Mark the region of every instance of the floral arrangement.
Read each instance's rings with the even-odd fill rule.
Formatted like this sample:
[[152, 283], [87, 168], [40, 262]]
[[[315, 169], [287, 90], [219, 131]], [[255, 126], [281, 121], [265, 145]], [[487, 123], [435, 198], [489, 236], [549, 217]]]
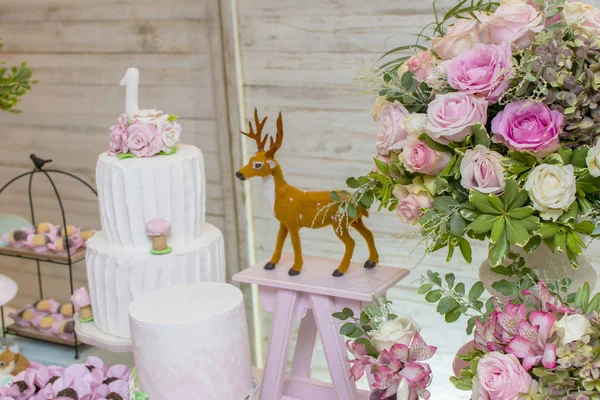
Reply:
[[[27, 65], [27, 63], [23, 62], [18, 66], [14, 66], [10, 68], [0, 67], [0, 110], [4, 111], [8, 111], [12, 113], [20, 113], [21, 111], [15, 108], [20, 101], [22, 96], [28, 92], [29, 92], [33, 84], [37, 83], [37, 81], [31, 81], [32, 71]], [[0, 41], [0, 49], [4, 46]]]
[[107, 399], [118, 400], [134, 400], [148, 398], [139, 396], [129, 397], [131, 373], [125, 365], [116, 365], [110, 366], [105, 364], [98, 357], [88, 357], [86, 364], [74, 364], [66, 368], [52, 366], [48, 367], [37, 365], [22, 372], [16, 376], [5, 386], [0, 388], [0, 399], [5, 400], [72, 399], [103, 400]]
[[50, 223], [41, 223], [34, 227], [27, 226], [22, 228], [13, 230], [1, 236], [1, 240], [10, 247], [28, 249], [37, 253], [45, 253], [51, 251], [59, 255], [66, 256], [68, 250], [72, 255], [80, 248], [86, 246], [86, 241], [95, 234], [95, 230], [84, 230], [80, 227], [76, 227], [68, 224], [66, 230], [59, 225], [55, 225]]
[[350, 378], [356, 381], [366, 374], [371, 375], [374, 381], [372, 385], [375, 389], [372, 394], [371, 399], [380, 400], [391, 398], [402, 400], [422, 398], [429, 399], [431, 395], [427, 389], [432, 379], [432, 373], [428, 364], [423, 362], [432, 358], [438, 348], [426, 344], [419, 333], [421, 328], [411, 317], [399, 317], [390, 311], [390, 302], [380, 298], [375, 298], [373, 305], [366, 307], [357, 318], [351, 309], [345, 308], [340, 312], [332, 313], [333, 317], [345, 322], [340, 329], [341, 334], [351, 339], [346, 342], [346, 346], [353, 357], [351, 361]]
[[589, 284], [585, 283], [574, 293], [569, 294], [570, 280], [565, 278], [559, 282], [547, 283], [539, 279], [535, 272], [526, 266], [522, 257], [510, 252], [508, 265], [496, 267], [496, 271], [500, 272], [508, 278], [497, 282], [495, 287], [500, 290], [503, 297], [492, 297], [484, 304], [480, 297], [484, 291], [483, 283], [479, 282], [472, 286], [466, 296], [464, 283], [456, 283], [453, 273], [445, 275], [443, 281], [439, 274], [429, 271], [418, 291], [426, 296], [426, 300], [437, 304], [437, 311], [445, 316], [447, 322], [455, 322], [461, 314], [470, 316], [466, 332], [473, 334], [474, 339], [467, 353], [459, 356], [464, 365], [459, 376], [450, 379], [458, 389], [472, 391], [472, 400], [489, 400], [524, 399], [535, 400], [558, 399], [600, 399], [600, 292], [592, 296]]
[[[394, 211], [403, 222], [419, 225], [427, 253], [447, 247], [449, 261], [457, 248], [470, 263], [472, 240], [489, 240], [489, 261], [494, 266], [499, 265], [514, 247], [530, 252], [543, 244], [553, 251], [565, 252], [574, 266], [585, 245], [585, 237], [596, 237], [600, 213], [600, 106], [600, 38], [600, 10], [582, 3], [562, 0], [500, 0], [460, 0], [448, 13], [439, 16], [434, 3], [435, 21], [417, 35], [417, 43], [392, 50], [383, 57], [412, 49], [413, 54], [395, 58], [375, 70], [359, 69], [358, 83], [379, 93], [371, 114], [378, 124], [376, 167], [368, 175], [347, 179], [347, 185], [356, 191], [340, 200], [340, 214], [355, 214], [358, 205], [367, 208], [379, 200], [379, 207]], [[425, 35], [431, 26], [431, 38]]]
[[119, 117], [118, 123], [110, 128], [109, 155], [116, 155], [120, 159], [142, 157], [151, 157], [157, 155], [169, 155], [176, 152], [176, 148], [182, 129], [180, 124], [176, 122], [177, 116], [169, 115], [157, 109], [147, 109], [137, 111], [133, 116], [129, 118], [124, 114]]

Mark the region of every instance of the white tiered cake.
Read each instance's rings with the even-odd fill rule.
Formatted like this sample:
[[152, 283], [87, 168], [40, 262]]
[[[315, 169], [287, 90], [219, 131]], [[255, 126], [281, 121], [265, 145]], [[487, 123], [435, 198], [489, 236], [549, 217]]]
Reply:
[[140, 297], [133, 302], [129, 308], [135, 362], [140, 390], [146, 393], [151, 400], [172, 400], [176, 399], [197, 400], [244, 400], [249, 398], [253, 387], [250, 348], [242, 292], [234, 286], [223, 283], [197, 283], [161, 289]]
[[136, 298], [157, 289], [179, 284], [204, 281], [225, 282], [224, 246], [222, 234], [217, 228], [205, 222], [205, 207], [206, 187], [202, 152], [194, 146], [179, 144], [180, 127], [172, 117], [157, 110], [139, 110], [137, 106], [137, 81], [133, 83], [135, 91], [131, 89], [131, 78], [140, 79], [137, 70], [129, 69], [127, 116], [120, 117], [119, 124], [111, 128], [110, 151], [99, 155], [96, 172], [102, 230], [87, 242], [86, 265], [95, 326], [104, 333], [120, 338], [130, 339], [128, 305]]

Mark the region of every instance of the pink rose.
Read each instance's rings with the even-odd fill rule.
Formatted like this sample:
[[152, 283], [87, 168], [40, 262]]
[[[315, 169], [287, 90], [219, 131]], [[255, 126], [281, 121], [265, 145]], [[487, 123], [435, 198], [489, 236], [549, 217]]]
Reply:
[[473, 94], [479, 94], [485, 97], [490, 103], [495, 103], [506, 91], [509, 87], [512, 74], [511, 48], [509, 44], [505, 43], [501, 45], [474, 45], [472, 49], [462, 53], [458, 56], [449, 62], [446, 68], [448, 82], [450, 86], [457, 90]]
[[407, 133], [404, 129], [402, 123], [404, 116], [409, 113], [403, 106], [395, 104], [387, 104], [381, 111], [379, 117], [379, 127], [376, 145], [378, 153], [382, 155], [388, 155], [391, 150], [398, 150], [402, 148], [402, 142], [407, 138]]
[[433, 200], [424, 185], [416, 178], [414, 183], [402, 186], [400, 185], [396, 186], [394, 193], [399, 202], [395, 210], [398, 216], [404, 223], [415, 224], [423, 214], [422, 209], [425, 208], [431, 208], [433, 205]]
[[429, 136], [434, 140], [440, 143], [445, 144], [452, 142], [462, 142], [472, 131], [472, 125], [479, 123], [486, 125], [487, 117], [487, 109], [488, 103], [484, 98], [461, 92], [455, 92], [446, 94], [438, 94], [436, 97], [429, 105], [427, 113], [428, 119], [425, 129]]
[[510, 148], [520, 151], [530, 151], [540, 158], [544, 157], [558, 149], [559, 145], [559, 136], [563, 128], [564, 117], [560, 112], [552, 110], [544, 103], [536, 103], [523, 100], [513, 102], [507, 105], [504, 110], [497, 114], [492, 121], [493, 142], [504, 143]]
[[481, 145], [477, 145], [474, 149], [470, 149], [466, 151], [460, 165], [461, 181], [461, 186], [467, 189], [472, 188], [484, 193], [492, 193], [497, 194], [503, 192], [505, 185], [505, 181], [503, 173], [503, 167], [500, 162], [502, 155]]
[[535, 35], [543, 30], [544, 26], [544, 20], [535, 7], [524, 3], [511, 3], [500, 5], [489, 19], [485, 25], [486, 33], [490, 42], [497, 45], [504, 43], [513, 43], [518, 47], [522, 49], [527, 47], [533, 42]]
[[409, 58], [406, 62], [409, 71], [413, 73], [416, 78], [420, 81], [425, 81], [429, 77], [433, 70], [433, 61], [434, 59], [430, 51], [422, 51]]
[[450, 160], [452, 154], [445, 152], [438, 152], [430, 148], [425, 142], [410, 138], [405, 143], [403, 151], [399, 157], [408, 171], [415, 173], [419, 173], [427, 175], [435, 175], [442, 171], [446, 167]]
[[126, 115], [121, 115], [118, 120], [118, 124], [111, 127], [110, 130], [109, 151], [108, 152], [109, 155], [115, 155], [119, 153], [127, 153], [129, 150], [127, 143], [127, 119]]
[[510, 354], [503, 354], [499, 352], [492, 352], [485, 355], [479, 362], [477, 369], [477, 375], [473, 389], [473, 400], [517, 400], [519, 393], [529, 393], [534, 383], [532, 378], [524, 369], [517, 358]]
[[474, 19], [459, 19], [454, 25], [449, 28], [446, 34], [442, 37], [435, 37], [431, 39], [433, 46], [433, 50], [442, 60], [449, 60], [470, 49], [476, 44], [481, 44], [482, 40], [481, 35], [482, 31], [479, 22]]
[[163, 146], [162, 138], [156, 126], [152, 124], [148, 124], [141, 122], [136, 122], [129, 126], [127, 131], [128, 135], [127, 144], [131, 152], [138, 157], [150, 157], [155, 155], [162, 150]]

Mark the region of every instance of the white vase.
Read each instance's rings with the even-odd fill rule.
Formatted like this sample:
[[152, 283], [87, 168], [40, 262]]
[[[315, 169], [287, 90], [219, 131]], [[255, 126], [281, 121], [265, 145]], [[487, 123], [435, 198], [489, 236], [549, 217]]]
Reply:
[[[547, 282], [552, 282], [559, 281], [564, 278], [572, 279], [571, 292], [576, 291], [584, 282], [588, 282], [593, 289], [596, 285], [597, 279], [597, 274], [594, 268], [586, 258], [584, 254], [578, 258], [578, 263], [580, 267], [576, 269], [573, 268], [566, 254], [558, 252], [554, 253], [546, 246], [542, 244], [533, 252], [528, 254], [519, 249], [516, 251], [524, 257], [527, 267], [535, 271], [541, 279]], [[507, 298], [492, 288], [492, 284], [497, 281], [504, 279], [511, 280], [505, 276], [499, 275], [491, 271], [491, 265], [487, 259], [481, 263], [479, 270], [479, 278], [483, 282], [486, 289], [489, 293], [501, 299], [506, 300]]]

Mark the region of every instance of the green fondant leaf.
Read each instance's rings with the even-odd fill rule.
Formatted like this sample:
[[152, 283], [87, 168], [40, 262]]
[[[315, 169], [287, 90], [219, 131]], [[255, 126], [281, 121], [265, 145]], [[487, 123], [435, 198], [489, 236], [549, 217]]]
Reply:
[[168, 117], [168, 121], [171, 122], [172, 122], [178, 119], [179, 117], [175, 115], [171, 115]]
[[120, 160], [130, 158], [137, 158], [134, 154], [130, 153], [119, 153], [117, 156]]
[[166, 151], [161, 151], [160, 150], [159, 155], [171, 155], [175, 153], [176, 153], [177, 149], [175, 145], [168, 150]]

